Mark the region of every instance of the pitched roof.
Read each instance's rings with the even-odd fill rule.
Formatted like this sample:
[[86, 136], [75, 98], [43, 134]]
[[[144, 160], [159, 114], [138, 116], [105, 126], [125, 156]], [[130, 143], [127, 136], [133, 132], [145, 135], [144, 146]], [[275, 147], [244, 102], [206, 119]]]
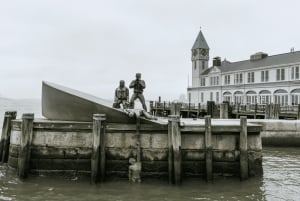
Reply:
[[[300, 51], [294, 51], [296, 52], [292, 52], [275, 55], [265, 57], [265, 58], [258, 60], [250, 61], [252, 60], [245, 60], [236, 62], [222, 61], [220, 69], [222, 73], [227, 72], [242, 70], [259, 68], [260, 67], [264, 67], [276, 65], [282, 65], [287, 64], [300, 62]], [[207, 75], [209, 72], [209, 70], [205, 70], [202, 74], [203, 75]]]
[[197, 37], [192, 48], [193, 49], [197, 49], [201, 48], [205, 49], [209, 49], [209, 47], [207, 43], [201, 30], [199, 31], [201, 32], [199, 32]]

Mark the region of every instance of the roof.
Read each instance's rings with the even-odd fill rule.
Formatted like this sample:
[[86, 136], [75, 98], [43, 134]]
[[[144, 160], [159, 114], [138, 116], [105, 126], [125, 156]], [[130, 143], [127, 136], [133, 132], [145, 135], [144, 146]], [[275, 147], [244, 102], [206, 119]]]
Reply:
[[[270, 66], [277, 65], [282, 65], [287, 64], [300, 62], [300, 51], [294, 51], [296, 52], [292, 52], [280, 54], [276, 55], [268, 56], [262, 59], [253, 61], [249, 60], [245, 60], [236, 62], [222, 61], [220, 69], [222, 73], [234, 71], [243, 70], [253, 69], [257, 68]], [[211, 68], [206, 69], [201, 75], [207, 75], [210, 71]]]
[[192, 48], [193, 49], [197, 49], [201, 48], [205, 49], [209, 49], [209, 47], [207, 43], [201, 30], [200, 31], [196, 39]]

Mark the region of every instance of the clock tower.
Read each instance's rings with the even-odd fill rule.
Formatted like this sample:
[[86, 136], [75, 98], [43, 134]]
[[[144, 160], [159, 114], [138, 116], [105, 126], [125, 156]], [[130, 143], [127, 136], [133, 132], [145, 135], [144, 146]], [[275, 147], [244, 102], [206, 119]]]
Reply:
[[192, 62], [192, 87], [195, 87], [200, 86], [201, 82], [200, 78], [202, 73], [207, 69], [208, 69], [209, 53], [209, 47], [207, 43], [201, 30], [200, 31], [197, 37], [191, 50], [191, 54], [192, 54], [191, 58]]

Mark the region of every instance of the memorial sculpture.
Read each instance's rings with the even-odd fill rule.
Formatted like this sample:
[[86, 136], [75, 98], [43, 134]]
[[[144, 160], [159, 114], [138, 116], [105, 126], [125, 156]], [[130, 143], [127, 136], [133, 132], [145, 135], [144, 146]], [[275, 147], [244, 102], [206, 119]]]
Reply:
[[130, 163], [128, 173], [129, 181], [135, 183], [140, 183], [141, 181], [141, 171], [142, 167], [141, 166], [141, 162], [137, 162], [136, 159], [132, 158], [129, 159], [129, 165]]
[[147, 111], [147, 107], [145, 103], [145, 99], [143, 93], [143, 91], [145, 88], [146, 87], [145, 82], [144, 80], [141, 80], [141, 73], [136, 73], [136, 79], [131, 82], [129, 86], [129, 88], [133, 88], [134, 90], [134, 92], [130, 100], [130, 108], [133, 109], [134, 107], [134, 101], [137, 99], [139, 99], [142, 105], [144, 110]]
[[113, 106], [115, 108], [121, 108], [121, 105], [123, 109], [124, 109], [128, 108], [129, 100], [129, 89], [125, 86], [125, 82], [124, 80], [120, 80], [119, 86], [115, 91], [115, 96]]

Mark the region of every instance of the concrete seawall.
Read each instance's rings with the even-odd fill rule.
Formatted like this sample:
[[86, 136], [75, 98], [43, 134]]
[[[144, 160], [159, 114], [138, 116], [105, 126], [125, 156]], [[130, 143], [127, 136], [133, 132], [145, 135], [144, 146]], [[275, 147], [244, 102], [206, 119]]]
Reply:
[[260, 124], [262, 127], [261, 135], [262, 139], [262, 143], [263, 147], [266, 146], [272, 146], [293, 147], [300, 147], [300, 120], [280, 120], [258, 119], [250, 119], [247, 121], [254, 123]]

